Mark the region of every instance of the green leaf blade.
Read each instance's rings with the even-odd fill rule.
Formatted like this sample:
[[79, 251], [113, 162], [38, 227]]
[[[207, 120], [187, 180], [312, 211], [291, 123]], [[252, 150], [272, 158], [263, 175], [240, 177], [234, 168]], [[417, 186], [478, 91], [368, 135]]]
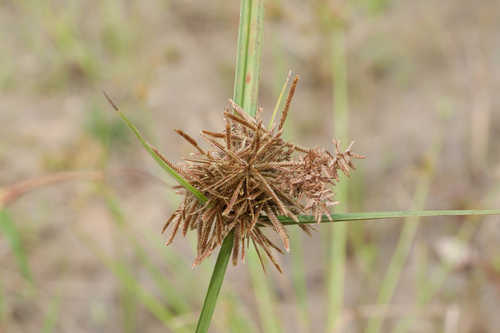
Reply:
[[119, 115], [129, 128], [135, 135], [140, 142], [146, 150], [153, 158], [157, 162], [159, 166], [174, 178], [178, 183], [189, 191], [199, 200], [203, 203], [209, 200], [204, 194], [194, 187], [181, 175], [168, 164], [163, 160], [162, 156], [158, 154], [152, 146], [146, 141], [137, 128], [126, 116], [123, 112], [121, 112], [118, 108], [112, 101], [106, 93], [104, 93], [105, 96], [110, 103]]
[[[405, 211], [384, 211], [376, 212], [354, 213], [341, 213], [331, 214], [331, 219], [327, 216], [322, 217], [321, 223], [343, 222], [354, 221], [363, 221], [385, 219], [393, 219], [409, 217], [426, 217], [449, 216], [489, 215], [500, 215], [500, 209], [491, 209], [489, 210], [427, 210]], [[300, 223], [305, 223], [310, 224], [316, 222], [313, 216], [305, 215], [300, 215], [298, 218]], [[278, 218], [284, 225], [294, 225], [299, 224], [290, 218], [285, 216], [279, 216]]]

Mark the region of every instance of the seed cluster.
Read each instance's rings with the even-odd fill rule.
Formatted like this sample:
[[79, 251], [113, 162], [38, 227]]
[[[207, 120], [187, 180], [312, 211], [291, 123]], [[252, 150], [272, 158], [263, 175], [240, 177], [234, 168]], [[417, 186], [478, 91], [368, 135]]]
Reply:
[[289, 238], [285, 228], [278, 218], [279, 214], [294, 219], [305, 232], [310, 233], [311, 227], [305, 224], [300, 224], [297, 214], [313, 214], [318, 224], [323, 214], [329, 216], [330, 207], [338, 203], [334, 199], [333, 187], [339, 178], [339, 170], [348, 176], [354, 166], [351, 160], [364, 157], [351, 151], [352, 144], [344, 151], [340, 152], [340, 142], [333, 140], [336, 150], [334, 154], [322, 149], [306, 149], [285, 141], [282, 137], [283, 127], [298, 78], [296, 77], [293, 83], [279, 122], [271, 130], [262, 125], [261, 107], [255, 118], [250, 116], [231, 100], [224, 113], [225, 129], [221, 132], [202, 131], [201, 135], [213, 150], [205, 150], [191, 137], [181, 130], [175, 131], [196, 148], [197, 152], [193, 154], [178, 166], [171, 165], [209, 199], [203, 204], [191, 192], [178, 187], [179, 192], [184, 195], [184, 200], [164, 225], [163, 232], [172, 225], [172, 232], [166, 244], [171, 243], [181, 228], [183, 236], [190, 230], [196, 229], [198, 234], [197, 256], [193, 265], [197, 265], [221, 245], [223, 240], [233, 230], [234, 238], [232, 253], [232, 261], [235, 266], [239, 258], [243, 261], [250, 242], [252, 242], [263, 266], [262, 250], [280, 272], [280, 267], [271, 252], [272, 248], [282, 254], [284, 252], [264, 234], [262, 227], [271, 226], [279, 236], [285, 249], [289, 252]]

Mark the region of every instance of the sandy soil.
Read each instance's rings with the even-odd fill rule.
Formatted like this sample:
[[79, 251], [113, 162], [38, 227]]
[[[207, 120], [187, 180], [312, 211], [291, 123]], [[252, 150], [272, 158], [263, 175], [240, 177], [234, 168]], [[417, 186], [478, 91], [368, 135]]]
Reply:
[[[101, 114], [106, 123], [118, 122], [99, 92], [105, 88], [163, 152], [175, 161], [192, 149], [172, 132], [177, 127], [195, 135], [203, 128], [220, 129], [223, 107], [231, 95], [239, 4], [218, 1], [200, 6], [196, 1], [166, 1], [162, 2], [112, 1], [51, 1], [47, 7], [28, 1], [0, 3], [0, 125], [0, 188], [33, 177], [66, 170], [104, 170], [111, 191], [124, 211], [128, 231], [142, 243], [151, 262], [172, 284], [185, 291], [193, 312], [179, 316], [178, 322], [195, 320], [213, 261], [204, 263], [198, 270], [187, 270], [193, 257], [190, 242], [179, 239], [170, 249], [162, 249], [158, 231], [175, 204], [175, 196], [162, 185], [163, 175], [133, 138], [121, 135], [109, 148], [101, 144], [89, 128], [92, 114]], [[377, 13], [361, 7], [348, 12], [338, 9], [348, 23], [346, 29], [350, 117], [349, 136], [356, 140], [356, 150], [367, 155], [352, 181], [352, 211], [401, 210], [412, 208], [415, 190], [422, 173], [428, 173], [430, 150], [440, 146], [425, 209], [498, 208], [500, 176], [500, 100], [496, 94], [500, 89], [499, 1], [438, 1], [418, 1], [395, 1]], [[120, 285], [98, 253], [125, 261], [141, 285], [159, 298], [163, 297], [127, 235], [117, 227], [103, 197], [102, 188], [86, 181], [76, 181], [34, 191], [8, 207], [26, 246], [35, 287], [31, 289], [21, 275], [7, 241], [0, 237], [0, 280], [5, 308], [0, 317], [0, 332], [39, 332], [55, 303], [58, 313], [54, 332], [126, 332]], [[406, 314], [416, 315], [419, 325], [412, 325], [411, 332], [497, 332], [500, 325], [495, 309], [500, 308], [500, 218], [491, 216], [476, 223], [458, 217], [422, 220], [414, 246], [389, 311], [388, 328]], [[290, 121], [290, 135], [304, 146], [327, 145], [333, 136], [330, 38], [320, 22], [312, 1], [270, 2], [265, 32], [261, 103], [269, 115], [288, 68], [301, 75]], [[362, 258], [352, 238], [349, 242], [345, 294], [346, 308], [344, 332], [361, 332], [367, 317], [377, 313], [376, 296], [402, 227], [400, 223], [367, 222], [360, 236], [374, 256], [372, 261]], [[329, 226], [321, 226], [312, 238], [304, 238], [308, 298], [313, 332], [323, 330], [326, 314], [325, 285], [326, 274], [324, 241]], [[229, 269], [224, 290], [226, 303], [235, 295], [241, 313], [262, 330], [247, 268], [241, 266]], [[297, 316], [296, 300], [290, 279], [291, 259], [283, 256], [284, 274], [270, 273], [284, 331], [303, 332], [304, 328], [288, 318]], [[417, 308], [423, 259], [427, 268], [424, 280], [434, 281], [448, 259], [456, 263], [442, 288], [425, 309]], [[162, 324], [140, 304], [135, 312], [137, 331], [164, 332]], [[165, 262], [165, 253], [170, 251], [185, 262], [182, 276], [173, 264]], [[469, 224], [470, 240], [457, 244], [454, 237]], [[214, 333], [225, 329], [224, 311], [217, 312]]]

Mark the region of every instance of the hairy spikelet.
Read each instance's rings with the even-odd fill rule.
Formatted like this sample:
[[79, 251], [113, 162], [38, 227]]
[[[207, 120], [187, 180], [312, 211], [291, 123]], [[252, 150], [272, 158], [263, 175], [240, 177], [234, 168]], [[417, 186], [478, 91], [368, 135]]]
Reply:
[[[180, 229], [184, 235], [190, 230], [197, 229], [198, 239], [197, 256], [193, 265], [198, 264], [220, 246], [225, 236], [234, 230], [233, 265], [245, 258], [245, 249], [251, 241], [255, 246], [262, 264], [263, 258], [260, 247], [278, 270], [281, 270], [271, 251], [275, 250], [282, 253], [281, 249], [277, 246], [262, 232], [261, 228], [268, 226], [275, 230], [282, 242], [285, 249], [289, 251], [289, 241], [287, 231], [276, 216], [284, 215], [298, 221], [297, 214], [312, 214], [319, 223], [322, 215], [329, 215], [331, 207], [335, 204], [333, 188], [341, 172], [348, 176], [354, 167], [353, 159], [365, 158], [351, 151], [352, 143], [342, 152], [338, 141], [333, 141], [335, 149], [334, 154], [322, 149], [306, 149], [285, 141], [281, 136], [284, 122], [285, 122], [298, 78], [296, 76], [278, 125], [271, 129], [264, 128], [260, 118], [261, 108], [255, 118], [246, 114], [242, 108], [230, 100], [224, 113], [225, 123], [223, 132], [202, 131], [202, 136], [209, 148], [203, 150], [192, 137], [180, 130], [175, 131], [197, 150], [191, 156], [175, 167], [190, 180], [191, 184], [202, 192], [209, 200], [205, 204], [199, 203], [190, 191], [180, 190], [184, 196], [183, 202], [167, 221], [164, 230], [170, 227], [172, 231], [167, 243], [170, 244]], [[310, 226], [298, 224], [305, 231], [310, 234]]]

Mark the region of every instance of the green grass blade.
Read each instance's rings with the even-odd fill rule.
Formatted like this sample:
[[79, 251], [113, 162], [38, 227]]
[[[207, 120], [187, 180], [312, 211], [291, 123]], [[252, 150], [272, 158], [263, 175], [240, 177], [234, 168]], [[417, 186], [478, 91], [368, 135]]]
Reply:
[[21, 235], [15, 224], [10, 217], [6, 209], [4, 208], [0, 208], [0, 232], [10, 244], [13, 253], [16, 258], [18, 266], [22, 275], [28, 282], [32, 283], [33, 281], [31, 272], [29, 268], [28, 261], [25, 249], [23, 245]]
[[[319, 223], [329, 223], [355, 221], [364, 221], [384, 219], [394, 219], [410, 217], [425, 217], [448, 216], [461, 216], [484, 215], [500, 215], [500, 209], [492, 209], [488, 210], [426, 210], [404, 211], [386, 211], [374, 212], [352, 213], [339, 213], [331, 214], [331, 219], [324, 215]], [[300, 223], [306, 223], [311, 224], [316, 222], [313, 216], [301, 215], [298, 218]], [[278, 218], [284, 225], [292, 225], [299, 224], [290, 218], [285, 216], [278, 216]]]
[[[347, 81], [347, 63], [345, 55], [345, 33], [343, 27], [331, 26], [332, 61], [333, 91], [334, 130], [335, 136], [345, 144], [347, 140], [348, 132], [348, 119], [349, 115]], [[329, 275], [327, 288], [328, 292], [328, 308], [327, 333], [336, 330], [343, 306], [346, 252], [347, 230], [347, 225], [332, 225], [332, 237], [329, 247], [329, 257], [330, 262], [327, 267], [329, 268], [328, 276]], [[336, 208], [336, 212], [344, 212], [348, 210], [348, 191], [346, 179], [343, 179], [335, 186], [336, 198], [340, 203]]]
[[196, 333], [207, 332], [210, 325], [211, 320], [222, 284], [232, 250], [233, 244], [233, 237], [232, 232], [224, 240], [218, 255], [217, 259], [209, 285], [202, 309], [199, 318], [196, 330]]
[[161, 167], [169, 174], [182, 186], [191, 192], [192, 192], [195, 197], [202, 202], [206, 202], [208, 200], [205, 195], [195, 188], [181, 175], [164, 161], [162, 158], [148, 142], [146, 141], [137, 128], [126, 116], [125, 114], [121, 112], [117, 106], [105, 92], [103, 92], [105, 97], [111, 105], [130, 129], [136, 136], [143, 146], [158, 164]]

